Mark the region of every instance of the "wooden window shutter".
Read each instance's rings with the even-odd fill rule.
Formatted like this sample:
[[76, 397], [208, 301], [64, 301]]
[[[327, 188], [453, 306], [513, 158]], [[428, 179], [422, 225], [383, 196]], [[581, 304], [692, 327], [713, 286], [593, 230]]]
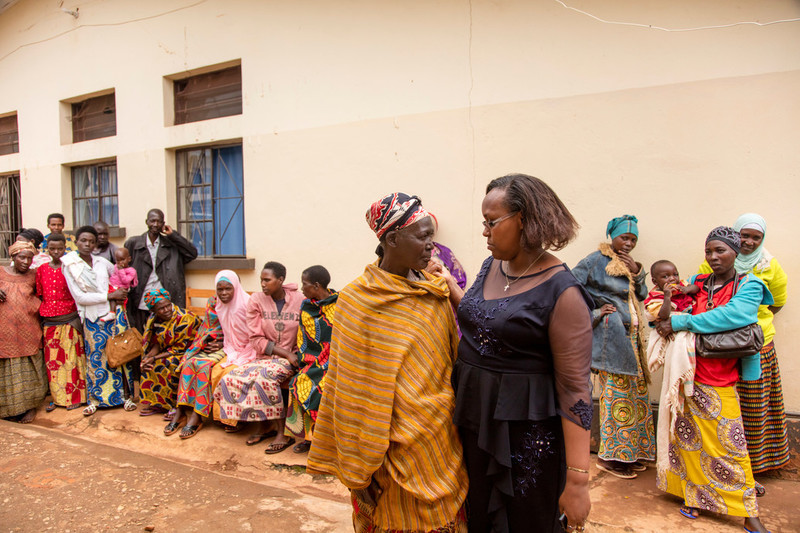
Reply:
[[175, 109], [175, 124], [181, 124], [211, 119], [225, 116], [238, 115], [242, 113], [242, 88], [241, 65], [176, 81], [174, 85]]
[[115, 93], [88, 99], [81, 102], [72, 104], [72, 120], [73, 142], [79, 142], [116, 135], [116, 120]]

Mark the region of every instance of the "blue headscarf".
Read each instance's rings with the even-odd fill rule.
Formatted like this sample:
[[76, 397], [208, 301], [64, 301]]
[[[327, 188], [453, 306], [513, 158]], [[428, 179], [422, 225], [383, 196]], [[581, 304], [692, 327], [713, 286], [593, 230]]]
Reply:
[[745, 213], [739, 217], [733, 225], [733, 229], [740, 233], [742, 229], [753, 229], [761, 232], [764, 236], [759, 246], [751, 254], [739, 254], [735, 261], [735, 269], [737, 273], [747, 273], [753, 270], [762, 258], [764, 250], [763, 249], [766, 236], [766, 222], [760, 215], [753, 213]]
[[606, 235], [613, 239], [625, 233], [630, 233], [634, 235], [638, 238], [639, 234], [637, 225], [638, 219], [632, 215], [624, 215], [610, 220], [607, 226]]

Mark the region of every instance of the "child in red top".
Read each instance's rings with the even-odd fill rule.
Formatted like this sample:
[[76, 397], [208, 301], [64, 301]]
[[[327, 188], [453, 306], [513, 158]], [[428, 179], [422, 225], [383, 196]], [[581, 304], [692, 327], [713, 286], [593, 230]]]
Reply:
[[[119, 288], [130, 289], [138, 285], [138, 279], [136, 271], [133, 267], [130, 267], [131, 259], [129, 251], [123, 247], [115, 249], [115, 260], [114, 271], [109, 278], [109, 293], [113, 292]], [[117, 304], [116, 300], [109, 300], [111, 311], [106, 315], [99, 319], [104, 322], [114, 320], [116, 316], [116, 310]], [[123, 305], [127, 303], [126, 299]]]
[[644, 302], [650, 321], [665, 320], [669, 317], [671, 312], [686, 312], [690, 313], [695, 301], [694, 295], [699, 291], [699, 287], [692, 285], [688, 285], [680, 279], [676, 266], [668, 260], [659, 260], [651, 265], [651, 279], [655, 287], [648, 295]]

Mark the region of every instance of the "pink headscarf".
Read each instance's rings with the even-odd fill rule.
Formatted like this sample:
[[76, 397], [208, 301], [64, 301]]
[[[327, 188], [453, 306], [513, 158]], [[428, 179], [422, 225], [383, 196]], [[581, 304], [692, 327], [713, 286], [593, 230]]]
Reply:
[[250, 296], [242, 289], [239, 278], [236, 273], [230, 270], [222, 270], [215, 276], [215, 287], [221, 281], [226, 281], [233, 285], [234, 291], [233, 299], [227, 304], [223, 304], [218, 298], [215, 308], [224, 335], [223, 348], [228, 360], [222, 366], [235, 365], [242, 365], [256, 360], [256, 354], [249, 341], [249, 331], [246, 320], [246, 309]]

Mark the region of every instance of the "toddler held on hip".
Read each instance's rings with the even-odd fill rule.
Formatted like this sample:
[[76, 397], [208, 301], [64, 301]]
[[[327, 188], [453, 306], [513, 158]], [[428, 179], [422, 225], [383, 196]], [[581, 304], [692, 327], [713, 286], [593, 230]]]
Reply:
[[[115, 252], [115, 260], [114, 271], [109, 278], [109, 293], [113, 292], [119, 288], [128, 289], [138, 286], [138, 279], [136, 271], [133, 267], [130, 267], [131, 259], [130, 254], [126, 248], [120, 247]], [[103, 316], [100, 320], [104, 322], [114, 320], [116, 316], [117, 301], [111, 299], [109, 302], [111, 310], [107, 315]]]

